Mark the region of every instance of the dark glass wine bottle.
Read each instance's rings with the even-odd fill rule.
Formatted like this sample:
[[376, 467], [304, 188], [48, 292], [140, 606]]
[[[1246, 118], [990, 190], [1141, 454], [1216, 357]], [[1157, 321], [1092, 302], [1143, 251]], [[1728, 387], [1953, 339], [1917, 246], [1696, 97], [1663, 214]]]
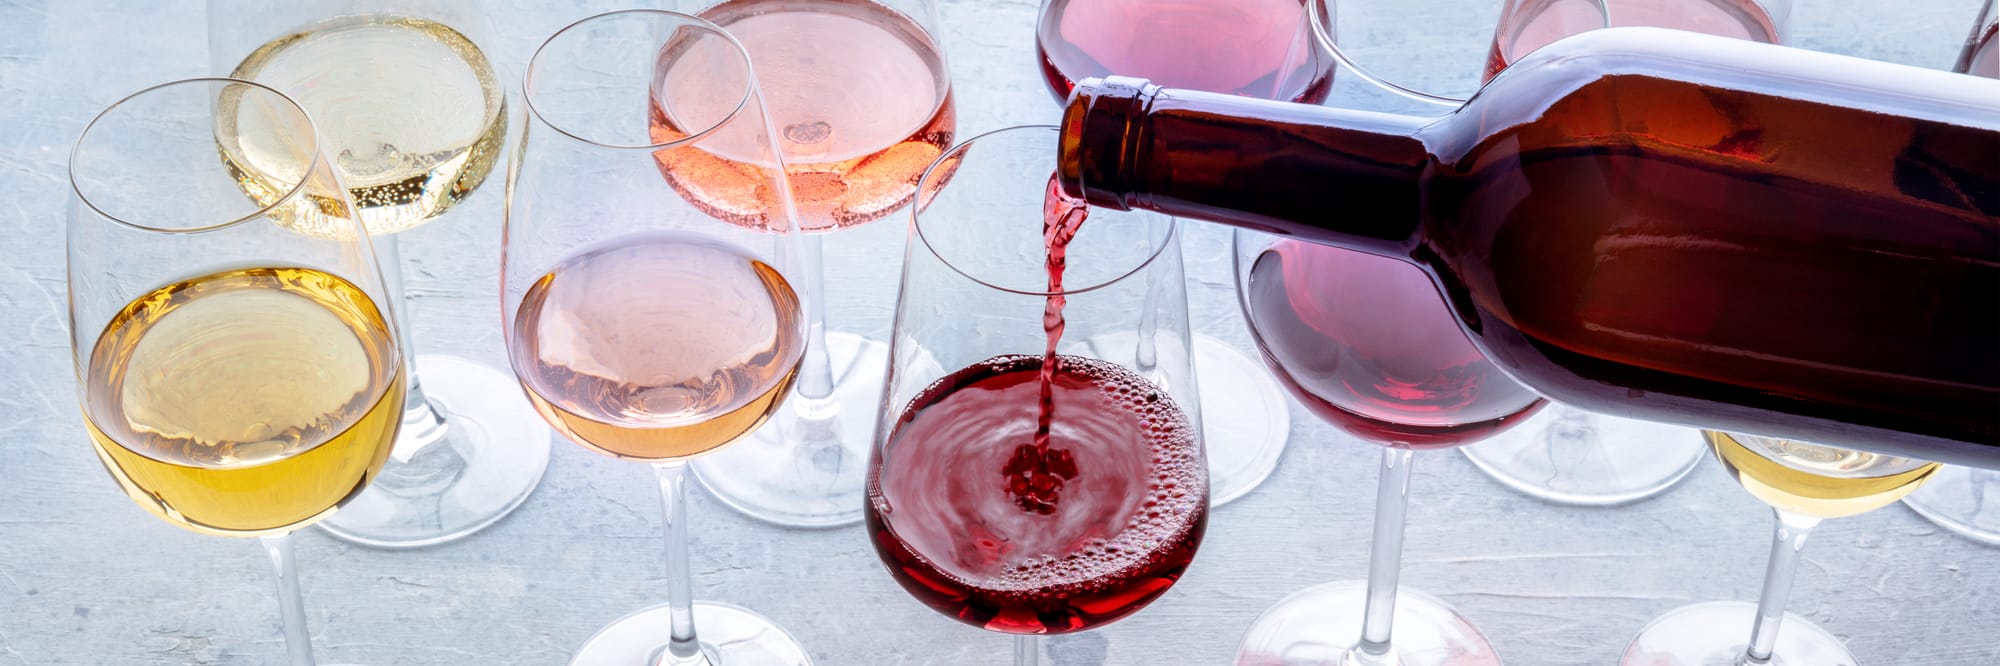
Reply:
[[1457, 113], [1426, 119], [1159, 88], [1137, 79], [1087, 80], [1073, 94], [1061, 126], [1060, 177], [1063, 188], [1101, 207], [1146, 209], [1287, 235], [1410, 261], [1430, 273], [1481, 350], [1515, 378], [1560, 402], [1634, 417], [1804, 440], [2000, 470], [2000, 81], [1684, 32], [1644, 27], [1588, 31], [1538, 51], [1498, 76]]

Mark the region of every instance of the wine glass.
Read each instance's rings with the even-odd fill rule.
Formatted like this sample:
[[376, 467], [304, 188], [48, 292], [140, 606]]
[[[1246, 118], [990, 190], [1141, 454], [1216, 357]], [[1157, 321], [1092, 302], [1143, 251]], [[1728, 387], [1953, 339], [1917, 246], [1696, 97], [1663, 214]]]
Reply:
[[1315, 414], [1350, 434], [1383, 447], [1369, 580], [1328, 583], [1296, 592], [1265, 611], [1244, 636], [1235, 663], [1255, 666], [1313, 664], [1498, 665], [1499, 658], [1477, 629], [1443, 601], [1415, 590], [1399, 589], [1398, 581], [1412, 452], [1469, 444], [1520, 423], [1544, 404], [1539, 396], [1511, 380], [1473, 347], [1427, 274], [1403, 261], [1239, 230], [1235, 236], [1237, 284], [1246, 319], [1273, 373]]
[[[1943, 466], [1920, 487], [1902, 500], [1905, 504], [1921, 516], [1962, 536], [1987, 544], [2000, 545], [2000, 472], [1974, 468]], [[1987, 2], [1982, 5], [1979, 15], [1954, 67], [1954, 71], [1991, 78], [2000, 78], [2000, 53], [1995, 53], [2000, 34], [2000, 2]], [[1989, 490], [1994, 498], [1991, 506], [1987, 501]]]
[[1785, 611], [1800, 552], [1810, 531], [1824, 519], [1858, 515], [1890, 504], [1912, 492], [1939, 468], [1937, 463], [1759, 436], [1705, 430], [1702, 434], [1715, 456], [1746, 491], [1772, 508], [1778, 520], [1759, 602], [1704, 602], [1678, 608], [1651, 621], [1624, 649], [1621, 666], [1734, 666], [1742, 664], [1776, 664], [1782, 666], [1853, 666], [1857, 661], [1840, 639], [1807, 619]]
[[[396, 319], [383, 305], [389, 294], [368, 237], [301, 107], [272, 87], [229, 79], [189, 79], [148, 88], [112, 104], [89, 124], [71, 152], [67, 253], [72, 352], [86, 424], [100, 461], [135, 503], [169, 523], [203, 534], [260, 538], [275, 567], [290, 663], [314, 664], [290, 534], [331, 514], [363, 489], [381, 468], [396, 437], [406, 384]], [[256, 182], [270, 194], [253, 202], [239, 190], [247, 158], [263, 169]]]
[[1176, 223], [1163, 215], [1083, 209], [1081, 202], [1059, 199], [1052, 180], [1056, 128], [1023, 125], [988, 133], [956, 146], [925, 172], [907, 246], [879, 440], [869, 464], [866, 524], [876, 551], [899, 584], [926, 606], [974, 626], [1016, 635], [1016, 665], [1036, 664], [1039, 635], [1083, 631], [1120, 619], [1153, 602], [1185, 572], [1205, 531], [1208, 496]]
[[[698, 15], [723, 27], [744, 44], [756, 66], [796, 204], [802, 254], [798, 272], [811, 332], [805, 361], [787, 406], [745, 443], [695, 463], [696, 477], [722, 502], [756, 519], [790, 527], [831, 527], [860, 521], [865, 467], [888, 359], [885, 343], [828, 323], [831, 294], [842, 282], [826, 283], [821, 234], [855, 227], [890, 215], [910, 202], [922, 171], [952, 143], [957, 117], [933, 0], [682, 0], [669, 7]], [[663, 165], [669, 177], [683, 184], [690, 194], [735, 210], [769, 207], [742, 184], [744, 169], [756, 170], [740, 154], [725, 152]], [[887, 295], [874, 291], [837, 300], [877, 304]], [[754, 216], [737, 218], [754, 225]]]
[[[399, 322], [410, 323], [398, 237], [442, 215], [483, 185], [502, 152], [508, 121], [507, 90], [485, 52], [487, 24], [477, 0], [208, 0], [210, 63], [216, 72], [269, 84], [292, 95], [313, 117], [363, 223], [375, 238]], [[547, 467], [550, 433], [529, 411], [507, 372], [446, 353], [417, 355], [413, 343], [402, 348], [412, 373], [399, 442], [378, 482], [320, 527], [345, 540], [374, 547], [411, 548], [453, 541], [497, 522], [527, 498]], [[275, 194], [259, 180], [268, 167], [248, 161], [244, 191], [261, 202]]]
[[[1511, 489], [1543, 500], [1569, 505], [1608, 506], [1641, 500], [1663, 492], [1687, 476], [1706, 455], [1692, 428], [1623, 418], [1555, 404], [1511, 431], [1460, 449], [1479, 469]], [[1490, 80], [1517, 59], [1562, 37], [1607, 26], [1641, 26], [1667, 27], [1774, 43], [1778, 42], [1789, 14], [1790, 0], [1505, 0], [1481, 81]], [[1463, 100], [1429, 95], [1429, 100], [1456, 106]]]
[[[1331, 0], [1043, 0], [1036, 35], [1043, 75], [1053, 97], [1062, 104], [1079, 79], [1115, 74], [1144, 77], [1159, 85], [1315, 104], [1325, 100], [1333, 82], [1334, 62], [1310, 35], [1308, 12], [1330, 13]], [[1249, 493], [1274, 471], [1290, 434], [1290, 413], [1282, 390], [1250, 355], [1196, 327], [1193, 346], [1205, 404], [1204, 440], [1208, 448], [1212, 499], [1218, 506]], [[1228, 231], [1191, 224], [1182, 228], [1187, 253], [1211, 246], [1218, 256], [1229, 251]], [[1201, 275], [1204, 262], [1187, 261], [1197, 283], [1231, 285], [1233, 278], [1214, 267], [1215, 275]]]
[[[557, 31], [533, 54], [523, 86], [529, 118], [509, 167], [502, 267], [502, 318], [514, 373], [541, 417], [571, 440], [601, 454], [651, 463], [658, 477], [665, 515], [668, 603], [633, 613], [598, 631], [571, 659], [578, 665], [804, 665], [811, 660], [787, 632], [752, 611], [724, 603], [693, 603], [687, 548], [685, 471], [689, 459], [741, 439], [767, 420], [792, 385], [806, 347], [803, 308], [783, 269], [793, 239], [789, 196], [747, 55], [735, 38], [704, 19], [668, 11], [628, 10], [590, 17]], [[766, 204], [754, 209], [716, 207], [660, 173], [661, 164], [720, 153], [744, 156], [741, 172]], [[753, 215], [776, 233], [718, 220]]]

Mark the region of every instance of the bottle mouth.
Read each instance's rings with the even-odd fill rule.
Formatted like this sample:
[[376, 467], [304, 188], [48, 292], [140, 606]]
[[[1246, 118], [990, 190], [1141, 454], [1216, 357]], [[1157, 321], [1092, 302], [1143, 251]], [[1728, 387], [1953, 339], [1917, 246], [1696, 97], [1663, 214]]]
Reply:
[[1096, 206], [1120, 210], [1132, 210], [1127, 198], [1138, 196], [1127, 186], [1134, 182], [1131, 171], [1142, 162], [1140, 152], [1146, 144], [1145, 123], [1140, 121], [1150, 109], [1162, 88], [1146, 79], [1120, 76], [1086, 78], [1077, 84], [1066, 105], [1062, 120], [1057, 162], [1058, 185], [1065, 193]]

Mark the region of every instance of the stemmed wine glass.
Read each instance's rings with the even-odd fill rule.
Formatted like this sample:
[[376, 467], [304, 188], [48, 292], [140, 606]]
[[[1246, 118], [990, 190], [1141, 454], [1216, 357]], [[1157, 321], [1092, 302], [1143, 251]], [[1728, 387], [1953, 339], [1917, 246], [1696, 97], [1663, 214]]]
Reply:
[[1403, 261], [1239, 230], [1235, 237], [1237, 283], [1247, 321], [1274, 374], [1314, 413], [1342, 430], [1384, 447], [1368, 581], [1331, 582], [1296, 592], [1265, 611], [1244, 636], [1235, 663], [1249, 666], [1314, 664], [1497, 665], [1500, 659], [1477, 629], [1442, 600], [1398, 585], [1412, 452], [1462, 445], [1485, 438], [1521, 422], [1544, 404], [1541, 398], [1505, 375], [1473, 347], [1427, 274]]
[[1038, 661], [1038, 635], [1084, 631], [1125, 617], [1157, 599], [1184, 573], [1205, 533], [1208, 493], [1176, 223], [1157, 214], [1084, 209], [1081, 202], [1060, 199], [1052, 181], [1057, 129], [1025, 125], [980, 135], [945, 154], [924, 175], [907, 245], [880, 434], [869, 468], [866, 524], [876, 551], [897, 581], [924, 605], [974, 626], [1016, 635], [1016, 665]]
[[[556, 32], [533, 54], [523, 87], [530, 116], [509, 169], [502, 271], [502, 314], [513, 370], [538, 413], [572, 441], [601, 454], [651, 463], [659, 480], [665, 518], [668, 604], [633, 613], [602, 629], [574, 654], [571, 663], [592, 666], [803, 665], [811, 661], [793, 638], [766, 618], [735, 605], [693, 602], [687, 548], [685, 473], [688, 460], [743, 438], [777, 409], [796, 376], [806, 345], [802, 303], [783, 270], [792, 245], [790, 200], [747, 54], [732, 36], [701, 18], [665, 11], [631, 10], [590, 17]], [[742, 186], [757, 189], [765, 204], [755, 208], [721, 208], [660, 171], [665, 164], [719, 154], [739, 155], [759, 167], [739, 166]]]
[[[289, 93], [311, 114], [362, 221], [375, 239], [399, 322], [410, 325], [398, 237], [439, 217], [483, 185], [503, 150], [508, 116], [507, 89], [486, 54], [486, 20], [478, 0], [207, 0], [211, 67], [219, 73], [264, 83]], [[405, 363], [412, 371], [400, 438], [378, 482], [320, 527], [342, 539], [374, 547], [419, 547], [455, 540], [493, 524], [521, 504], [539, 482], [548, 462], [549, 430], [531, 415], [505, 372], [471, 360], [444, 354], [415, 355], [415, 345], [404, 345]], [[246, 193], [263, 202], [279, 194], [255, 177], [244, 179]], [[253, 156], [239, 167], [253, 176], [270, 170]]]
[[[802, 255], [798, 270], [810, 331], [805, 361], [787, 405], [745, 443], [696, 462], [696, 477], [720, 500], [743, 513], [773, 524], [796, 527], [830, 527], [860, 521], [865, 467], [888, 361], [886, 344], [849, 330], [833, 330], [828, 322], [832, 289], [826, 280], [821, 236], [887, 217], [910, 202], [920, 173], [951, 144], [957, 124], [934, 0], [677, 0], [668, 7], [698, 15], [723, 27], [743, 43], [756, 67], [797, 209]], [[738, 153], [723, 152], [662, 164], [690, 195], [732, 210], [753, 210], [770, 206], [744, 179], [757, 179], [760, 166]], [[887, 294], [871, 293], [846, 299], [877, 303]], [[726, 216], [755, 226], [755, 216]]]
[[[1060, 105], [1080, 79], [1116, 74], [1143, 77], [1166, 87], [1195, 89], [1294, 102], [1319, 103], [1328, 96], [1335, 64], [1310, 33], [1308, 12], [1317, 12], [1330, 21], [1331, 0], [1042, 0], [1036, 35], [1044, 80]], [[1205, 439], [1209, 455], [1212, 501], [1219, 506], [1253, 490], [1275, 469], [1290, 433], [1290, 414], [1283, 392], [1253, 358], [1196, 326], [1193, 347], [1205, 405]], [[1182, 228], [1189, 253], [1209, 245], [1227, 253], [1230, 236], [1226, 230], [1191, 224]], [[1213, 276], [1193, 275], [1198, 283], [1230, 284], [1234, 278], [1219, 273]]]
[[[290, 533], [329, 515], [360, 492], [380, 470], [396, 437], [406, 385], [396, 319], [383, 305], [390, 294], [367, 236], [303, 109], [278, 91], [259, 84], [227, 79], [189, 79], [148, 88], [116, 102], [90, 122], [71, 153], [68, 258], [70, 324], [80, 400], [98, 458], [131, 499], [159, 518], [197, 533], [260, 538], [276, 569], [289, 661], [296, 666], [314, 664]], [[253, 202], [240, 191], [252, 177], [269, 195]], [[242, 166], [252, 159], [261, 171], [253, 175]]]
[[[2000, 471], [1952, 466], [1944, 466], [1919, 488], [1903, 499], [1904, 503], [1921, 516], [1955, 533], [1982, 543], [2000, 546]], [[2000, 77], [2000, 33], [2000, 2], [1986, 2], [1982, 7], [1954, 68], [1957, 72], [1992, 78]]]
[[1728, 666], [1774, 664], [1781, 666], [1854, 666], [1856, 660], [1840, 639], [1805, 618], [1785, 612], [1799, 556], [1809, 532], [1824, 519], [1858, 515], [1891, 504], [1917, 488], [1940, 467], [1937, 463], [1758, 436], [1703, 430], [1703, 438], [1736, 482], [1775, 512], [1776, 530], [1759, 602], [1704, 602], [1678, 608], [1653, 620], [1626, 646], [1620, 666]]

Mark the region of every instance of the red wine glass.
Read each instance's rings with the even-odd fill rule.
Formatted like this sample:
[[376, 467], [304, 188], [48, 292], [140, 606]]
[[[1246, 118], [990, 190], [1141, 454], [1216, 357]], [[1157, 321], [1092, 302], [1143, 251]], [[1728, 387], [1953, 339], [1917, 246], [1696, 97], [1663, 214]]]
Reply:
[[[895, 229], [857, 230], [900, 211], [912, 198], [922, 171], [952, 143], [956, 130], [956, 111], [934, 0], [674, 0], [667, 8], [698, 15], [723, 27], [743, 43], [754, 63], [793, 196], [803, 253], [797, 273], [807, 306], [810, 336], [806, 359], [787, 405], [745, 442], [695, 463], [696, 478], [724, 504], [759, 520], [790, 527], [831, 527], [860, 521], [865, 468], [888, 358], [880, 312], [887, 310], [881, 281], [857, 279], [859, 272], [875, 269], [882, 280], [891, 279], [893, 267], [878, 259], [896, 239]], [[743, 177], [749, 160], [726, 144], [713, 154], [662, 165], [668, 178], [682, 184], [690, 197], [745, 211], [769, 207], [768, 194]], [[831, 257], [865, 255], [865, 262], [834, 264], [831, 283], [822, 234], [853, 229], [833, 243], [866, 246]], [[834, 303], [870, 305], [830, 312]]]
[[[1331, 0], [1043, 0], [1035, 38], [1045, 81], [1058, 104], [1067, 97], [1077, 80], [1114, 74], [1146, 77], [1161, 85], [1315, 104], [1326, 99], [1335, 67], [1330, 56], [1311, 35], [1309, 12], [1331, 12]], [[1290, 433], [1290, 415], [1282, 390], [1241, 346], [1198, 331], [1211, 325], [1196, 325], [1193, 345], [1200, 382], [1204, 386], [1205, 440], [1209, 448], [1212, 500], [1218, 506], [1249, 493], [1274, 471]], [[1187, 251], [1215, 256], [1228, 251], [1229, 232], [1195, 225], [1182, 227]], [[1230, 284], [1218, 267], [1214, 276], [1192, 275], [1197, 284]]]
[[[632, 9], [586, 18], [555, 33], [533, 54], [523, 87], [529, 116], [508, 171], [501, 288], [502, 322], [514, 374], [543, 419], [568, 438], [593, 452], [652, 464], [662, 497], [667, 566], [665, 604], [630, 614], [602, 628], [574, 653], [570, 663], [582, 666], [806, 666], [812, 660], [787, 632], [759, 614], [730, 604], [693, 601], [687, 537], [685, 468], [691, 459], [741, 440], [777, 410], [797, 375], [806, 344], [803, 307], [784, 270], [793, 254], [786, 183], [777, 168], [751, 169], [774, 202], [770, 209], [730, 210], [702, 206], [659, 175], [659, 165], [728, 146], [765, 164], [778, 164], [748, 55], [730, 34], [697, 16]], [[674, 77], [700, 78], [709, 94], [690, 99], [673, 92]], [[758, 214], [777, 234], [717, 220], [733, 214]]]
[[1500, 659], [1477, 629], [1443, 601], [1415, 590], [1399, 589], [1398, 581], [1412, 452], [1458, 446], [1489, 437], [1522, 421], [1543, 405], [1542, 398], [1506, 376], [1472, 346], [1427, 275], [1403, 261], [1238, 230], [1235, 240], [1238, 289], [1246, 318], [1271, 370], [1308, 409], [1342, 431], [1383, 447], [1369, 580], [1322, 584], [1290, 595], [1263, 613], [1245, 635], [1235, 662], [1240, 665], [1399, 664], [1406, 666], [1498, 665]]
[[925, 175], [908, 240], [878, 444], [869, 463], [866, 523], [874, 547], [896, 581], [924, 605], [973, 626], [1016, 635], [1016, 664], [1036, 664], [1039, 635], [1078, 632], [1116, 621], [1154, 602], [1184, 574], [1207, 526], [1208, 488], [1176, 223], [1156, 214], [1089, 210], [1054, 197], [1055, 127], [1024, 126], [987, 133], [948, 151]]

